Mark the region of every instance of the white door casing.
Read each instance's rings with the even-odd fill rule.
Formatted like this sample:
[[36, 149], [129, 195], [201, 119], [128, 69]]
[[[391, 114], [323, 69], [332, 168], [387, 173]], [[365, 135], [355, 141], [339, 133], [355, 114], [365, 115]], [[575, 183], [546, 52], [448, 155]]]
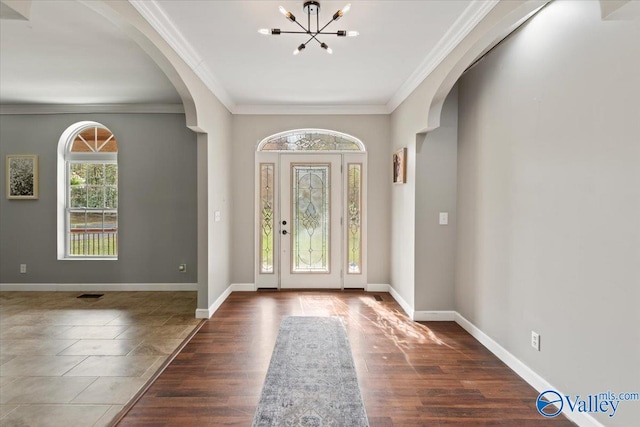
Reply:
[[275, 135], [262, 141], [256, 154], [255, 200], [256, 220], [255, 247], [255, 284], [257, 288], [317, 289], [363, 288], [367, 285], [366, 264], [366, 198], [367, 194], [366, 177], [366, 153], [361, 142], [351, 136], [362, 148], [358, 150], [343, 151], [335, 150], [293, 150], [281, 149], [260, 151], [261, 146], [281, 135], [288, 137], [315, 130], [297, 130]]

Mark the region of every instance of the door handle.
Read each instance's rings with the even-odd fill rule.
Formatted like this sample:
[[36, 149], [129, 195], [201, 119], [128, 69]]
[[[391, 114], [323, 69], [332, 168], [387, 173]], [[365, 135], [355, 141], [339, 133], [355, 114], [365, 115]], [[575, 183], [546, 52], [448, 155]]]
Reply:
[[282, 234], [285, 235], [289, 234], [288, 233], [287, 230], [282, 230]]

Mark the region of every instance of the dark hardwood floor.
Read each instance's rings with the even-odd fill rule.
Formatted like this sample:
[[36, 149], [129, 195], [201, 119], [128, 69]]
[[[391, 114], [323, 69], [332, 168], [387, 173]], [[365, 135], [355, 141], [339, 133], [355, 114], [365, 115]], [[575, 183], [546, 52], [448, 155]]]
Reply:
[[[366, 293], [361, 291], [321, 292], [262, 291], [253, 293], [233, 293], [187, 345], [122, 420], [120, 426], [188, 426], [251, 425], [282, 317], [288, 315], [342, 316], [347, 328], [365, 405], [371, 426], [573, 426], [565, 417], [547, 419], [538, 414], [534, 404], [538, 393], [454, 322], [411, 322], [388, 293]], [[380, 295], [384, 301], [376, 301], [373, 295]]]

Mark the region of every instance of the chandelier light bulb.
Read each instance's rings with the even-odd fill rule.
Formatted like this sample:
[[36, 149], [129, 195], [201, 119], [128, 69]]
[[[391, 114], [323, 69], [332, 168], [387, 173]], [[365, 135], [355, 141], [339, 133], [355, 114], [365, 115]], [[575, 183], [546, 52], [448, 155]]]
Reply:
[[287, 16], [288, 12], [281, 4], [279, 7], [279, 11], [285, 16]]
[[350, 2], [349, 4], [347, 4], [342, 10], [342, 12], [341, 16], [343, 16], [350, 10], [351, 6]]
[[262, 28], [258, 30], [258, 33], [265, 35], [266, 35], [270, 34], [270, 30], [265, 28]]
[[325, 43], [321, 43], [321, 48], [325, 49], [329, 55], [333, 53], [333, 50]]
[[348, 31], [347, 34], [348, 37], [355, 37], [359, 35], [360, 33], [358, 31], [350, 30], [352, 31]]
[[303, 42], [303, 44], [299, 45], [293, 53], [294, 55], [298, 55], [302, 50], [306, 48], [306, 46]]

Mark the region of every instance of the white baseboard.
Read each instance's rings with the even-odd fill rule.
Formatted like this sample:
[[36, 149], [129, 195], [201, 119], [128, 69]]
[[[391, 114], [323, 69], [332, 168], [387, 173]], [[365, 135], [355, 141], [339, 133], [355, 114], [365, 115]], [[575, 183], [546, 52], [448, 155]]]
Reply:
[[396, 301], [400, 305], [411, 320], [418, 321], [454, 321], [457, 313], [454, 311], [415, 311], [400, 295], [392, 286], [386, 285], [388, 289], [379, 289], [380, 292], [384, 291], [389, 292]]
[[0, 283], [0, 291], [26, 291], [71, 292], [86, 292], [109, 291], [197, 291], [197, 283], [80, 283], [76, 284], [48, 283]]
[[236, 284], [232, 284], [230, 285], [232, 293], [233, 292], [249, 292], [256, 291], [256, 288], [254, 283], [238, 283]]
[[[453, 312], [455, 317], [455, 321], [464, 329], [510, 368], [530, 385], [540, 393], [550, 389], [558, 391], [562, 395], [566, 395], [543, 378], [512, 354], [477, 327], [457, 312]], [[587, 413], [572, 412], [566, 408], [562, 413], [569, 419], [581, 427], [605, 427], [601, 423]]]
[[365, 288], [366, 292], [390, 292], [390, 285], [388, 284], [367, 284]]
[[413, 309], [409, 303], [405, 301], [395, 289], [391, 286], [390, 285], [388, 290], [391, 295], [396, 301], [400, 305], [411, 320], [415, 320], [414, 319], [413, 317], [414, 313]]
[[413, 320], [418, 321], [455, 321], [455, 317], [457, 313], [454, 311], [447, 311], [444, 310], [440, 311], [413, 311]]
[[231, 285], [225, 289], [225, 290], [208, 309], [196, 309], [195, 314], [195, 318], [205, 319], [209, 319], [228, 297], [232, 292], [232, 285]]

